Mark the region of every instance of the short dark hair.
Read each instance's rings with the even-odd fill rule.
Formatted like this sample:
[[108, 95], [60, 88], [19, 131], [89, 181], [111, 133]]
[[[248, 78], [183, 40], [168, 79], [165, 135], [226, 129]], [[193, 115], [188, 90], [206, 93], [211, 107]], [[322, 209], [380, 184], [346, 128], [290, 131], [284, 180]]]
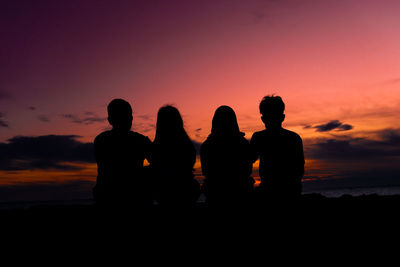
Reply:
[[107, 105], [108, 116], [117, 116], [121, 114], [123, 114], [132, 113], [132, 109], [130, 104], [126, 101], [122, 99], [114, 99]]
[[268, 95], [264, 97], [260, 103], [259, 108], [261, 114], [263, 115], [267, 113], [274, 113], [283, 114], [285, 109], [285, 105], [281, 97], [280, 96]]

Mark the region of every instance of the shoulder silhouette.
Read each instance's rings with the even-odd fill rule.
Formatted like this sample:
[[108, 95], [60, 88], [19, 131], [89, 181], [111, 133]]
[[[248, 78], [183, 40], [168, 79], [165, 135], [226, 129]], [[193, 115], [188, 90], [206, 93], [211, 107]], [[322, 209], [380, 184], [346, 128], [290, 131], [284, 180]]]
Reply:
[[108, 120], [113, 129], [101, 133], [94, 139], [95, 154], [98, 170], [97, 181], [93, 191], [95, 201], [99, 204], [108, 206], [119, 207], [129, 205], [140, 206], [152, 204], [152, 200], [148, 180], [145, 174], [145, 170], [143, 166], [145, 158], [149, 158], [151, 146], [151, 141], [146, 137], [138, 133], [131, 131], [132, 121], [132, 110], [130, 104], [124, 100], [120, 99], [113, 99], [108, 106]]
[[197, 202], [200, 192], [200, 185], [194, 177], [193, 169], [196, 159], [196, 151], [194, 145], [185, 131], [182, 118], [177, 108], [167, 105], [159, 109], [157, 116], [156, 133], [152, 146], [152, 155], [150, 161], [150, 165], [154, 176], [156, 201], [162, 206], [175, 207], [191, 206]]
[[249, 198], [253, 188], [254, 181], [251, 176], [252, 166], [251, 152], [249, 142], [244, 138], [244, 134], [240, 132], [235, 113], [229, 106], [220, 106], [215, 112], [212, 121], [212, 128], [211, 133], [206, 140], [201, 146], [200, 153], [202, 170], [205, 180], [202, 188], [205, 195], [207, 203], [211, 205], [236, 205], [246, 202]]
[[277, 198], [281, 200], [289, 200], [301, 195], [301, 179], [304, 173], [304, 160], [302, 140], [299, 135], [294, 132], [282, 128], [282, 123], [285, 118], [284, 110], [285, 106], [280, 96], [265, 96], [259, 106], [261, 115], [261, 119], [265, 125], [266, 129], [262, 131], [254, 133], [251, 140], [251, 143], [254, 154], [253, 161], [260, 159], [259, 168], [261, 183], [258, 189], [261, 196], [266, 197]]

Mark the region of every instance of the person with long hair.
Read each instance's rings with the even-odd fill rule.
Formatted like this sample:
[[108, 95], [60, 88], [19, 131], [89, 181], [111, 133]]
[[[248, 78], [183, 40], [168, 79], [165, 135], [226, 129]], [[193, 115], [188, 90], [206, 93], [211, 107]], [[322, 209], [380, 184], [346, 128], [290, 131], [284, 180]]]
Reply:
[[205, 178], [202, 189], [206, 197], [206, 202], [210, 204], [244, 204], [248, 201], [253, 190], [254, 179], [251, 177], [252, 169], [252, 162], [251, 151], [249, 143], [244, 137], [244, 133], [240, 132], [235, 112], [230, 106], [220, 106], [215, 112], [212, 122], [212, 128], [211, 133], [206, 140], [201, 146], [200, 152], [202, 171]]
[[191, 206], [198, 200], [200, 193], [200, 185], [194, 178], [193, 169], [196, 159], [196, 150], [184, 127], [182, 118], [178, 109], [170, 105], [167, 105], [160, 108], [157, 115], [156, 132], [155, 138], [153, 142], [152, 155], [150, 161], [150, 165], [154, 176], [155, 184], [155, 199], [160, 205], [167, 206]]

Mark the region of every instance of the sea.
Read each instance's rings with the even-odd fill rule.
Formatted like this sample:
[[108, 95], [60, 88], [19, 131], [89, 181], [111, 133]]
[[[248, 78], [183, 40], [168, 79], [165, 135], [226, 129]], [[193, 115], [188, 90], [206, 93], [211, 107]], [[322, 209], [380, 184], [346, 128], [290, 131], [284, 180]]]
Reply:
[[336, 198], [340, 197], [344, 195], [358, 196], [363, 195], [370, 195], [374, 194], [379, 195], [400, 195], [400, 186], [388, 186], [386, 187], [364, 187], [346, 188], [332, 189], [314, 190], [316, 189], [312, 190], [303, 189], [303, 194], [307, 194], [316, 193], [320, 194], [326, 197], [332, 198]]

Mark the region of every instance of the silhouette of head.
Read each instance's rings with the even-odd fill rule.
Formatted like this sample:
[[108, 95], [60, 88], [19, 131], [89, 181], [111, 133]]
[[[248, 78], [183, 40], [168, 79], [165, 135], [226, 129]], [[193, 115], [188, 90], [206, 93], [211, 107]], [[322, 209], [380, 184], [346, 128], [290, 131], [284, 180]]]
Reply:
[[158, 142], [165, 140], [178, 139], [183, 137], [181, 136], [187, 136], [186, 132], [185, 132], [182, 118], [180, 113], [176, 107], [169, 105], [165, 105], [159, 109], [157, 116], [156, 131], [155, 141]]
[[270, 95], [272, 96], [265, 96], [260, 103], [259, 108], [262, 115], [262, 117], [261, 118], [267, 128], [272, 129], [277, 129], [281, 128], [282, 122], [284, 121], [285, 117], [284, 111], [285, 107], [285, 105], [281, 98], [282, 97]]
[[234, 111], [231, 107], [223, 105], [218, 108], [217, 109], [214, 114], [214, 116], [212, 120], [212, 127], [211, 134], [215, 136], [234, 136], [240, 134], [239, 128], [235, 112]]
[[128, 131], [131, 129], [133, 116], [132, 118], [132, 109], [130, 104], [126, 101], [122, 99], [113, 99], [109, 104], [107, 108], [108, 114], [108, 119], [109, 123], [113, 126], [113, 130], [124, 132], [124, 131]]

